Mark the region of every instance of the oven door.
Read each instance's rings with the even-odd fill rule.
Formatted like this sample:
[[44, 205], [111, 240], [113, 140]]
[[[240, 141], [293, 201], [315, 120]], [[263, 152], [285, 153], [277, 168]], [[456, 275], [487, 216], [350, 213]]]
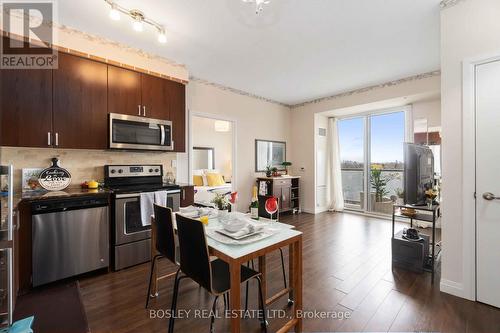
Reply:
[[[115, 245], [123, 244], [137, 241], [147, 239], [151, 237], [151, 228], [149, 225], [145, 226], [142, 225], [141, 216], [140, 193], [134, 193], [132, 194], [117, 194], [115, 201]], [[171, 208], [173, 212], [179, 211], [180, 201], [180, 190], [171, 190], [167, 192], [167, 206]]]
[[151, 150], [162, 150], [166, 151], [173, 150], [172, 133], [172, 122], [167, 120], [162, 120], [133, 116], [109, 113], [109, 147], [115, 149], [128, 149]]
[[115, 204], [115, 245], [123, 244], [146, 239], [151, 237], [150, 225], [142, 226], [141, 215], [140, 194], [136, 193], [133, 194], [120, 194], [116, 195]]

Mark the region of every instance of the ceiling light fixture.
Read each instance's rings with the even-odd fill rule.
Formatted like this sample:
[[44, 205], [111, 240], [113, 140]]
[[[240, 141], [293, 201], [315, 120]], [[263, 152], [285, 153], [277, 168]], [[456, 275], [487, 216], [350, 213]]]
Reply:
[[116, 5], [115, 4], [111, 4], [111, 9], [109, 13], [109, 17], [113, 20], [117, 21], [120, 20], [120, 12], [116, 9]]
[[248, 3], [255, 3], [256, 10], [256, 14], [258, 14], [262, 12], [264, 7], [264, 5], [266, 5], [270, 3], [270, 0], [242, 0], [243, 2]]
[[[138, 10], [134, 9], [129, 10], [119, 5], [115, 2], [111, 0], [104, 0], [110, 7], [109, 17], [113, 20], [119, 20], [121, 15], [119, 14], [124, 14], [132, 19], [132, 26], [135, 31], [140, 32], [144, 30], [144, 24], [150, 25], [156, 29], [158, 33], [158, 41], [163, 44], [167, 42], [167, 39], [165, 27], [157, 22], [147, 17], [146, 17], [144, 13]], [[264, 0], [257, 0], [262, 1]]]
[[137, 10], [131, 10], [130, 12], [131, 18], [132, 16], [133, 21], [132, 25], [134, 30], [138, 32], [142, 32], [144, 27], [143, 28], [143, 24], [144, 18], [145, 18], [143, 13]]

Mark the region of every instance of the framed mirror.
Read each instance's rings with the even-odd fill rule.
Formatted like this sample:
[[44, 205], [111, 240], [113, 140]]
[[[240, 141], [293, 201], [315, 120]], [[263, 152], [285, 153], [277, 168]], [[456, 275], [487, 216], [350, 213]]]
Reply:
[[193, 170], [206, 169], [215, 169], [215, 155], [214, 148], [210, 147], [193, 147]]
[[279, 141], [261, 140], [257, 139], [255, 142], [255, 172], [265, 172], [267, 166], [275, 167], [279, 170], [285, 170], [282, 164], [286, 159], [286, 142]]

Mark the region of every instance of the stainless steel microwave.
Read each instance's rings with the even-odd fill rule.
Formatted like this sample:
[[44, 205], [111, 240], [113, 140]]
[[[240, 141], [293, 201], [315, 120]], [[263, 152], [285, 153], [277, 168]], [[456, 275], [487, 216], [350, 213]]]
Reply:
[[170, 151], [174, 149], [174, 144], [172, 140], [172, 122], [167, 120], [163, 120], [134, 116], [113, 113], [109, 113], [109, 148], [114, 149], [154, 150]]

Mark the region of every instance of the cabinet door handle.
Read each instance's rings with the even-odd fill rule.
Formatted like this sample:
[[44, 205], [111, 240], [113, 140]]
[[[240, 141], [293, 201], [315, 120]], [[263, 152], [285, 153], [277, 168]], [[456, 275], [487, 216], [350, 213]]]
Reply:
[[55, 136], [55, 145], [58, 146], [58, 134], [56, 131]]
[[51, 132], [48, 132], [47, 135], [47, 142], [48, 146], [51, 146]]
[[145, 118], [146, 114], [146, 106], [143, 106], [143, 115]]
[[141, 116], [141, 105], [138, 105], [138, 115]]

